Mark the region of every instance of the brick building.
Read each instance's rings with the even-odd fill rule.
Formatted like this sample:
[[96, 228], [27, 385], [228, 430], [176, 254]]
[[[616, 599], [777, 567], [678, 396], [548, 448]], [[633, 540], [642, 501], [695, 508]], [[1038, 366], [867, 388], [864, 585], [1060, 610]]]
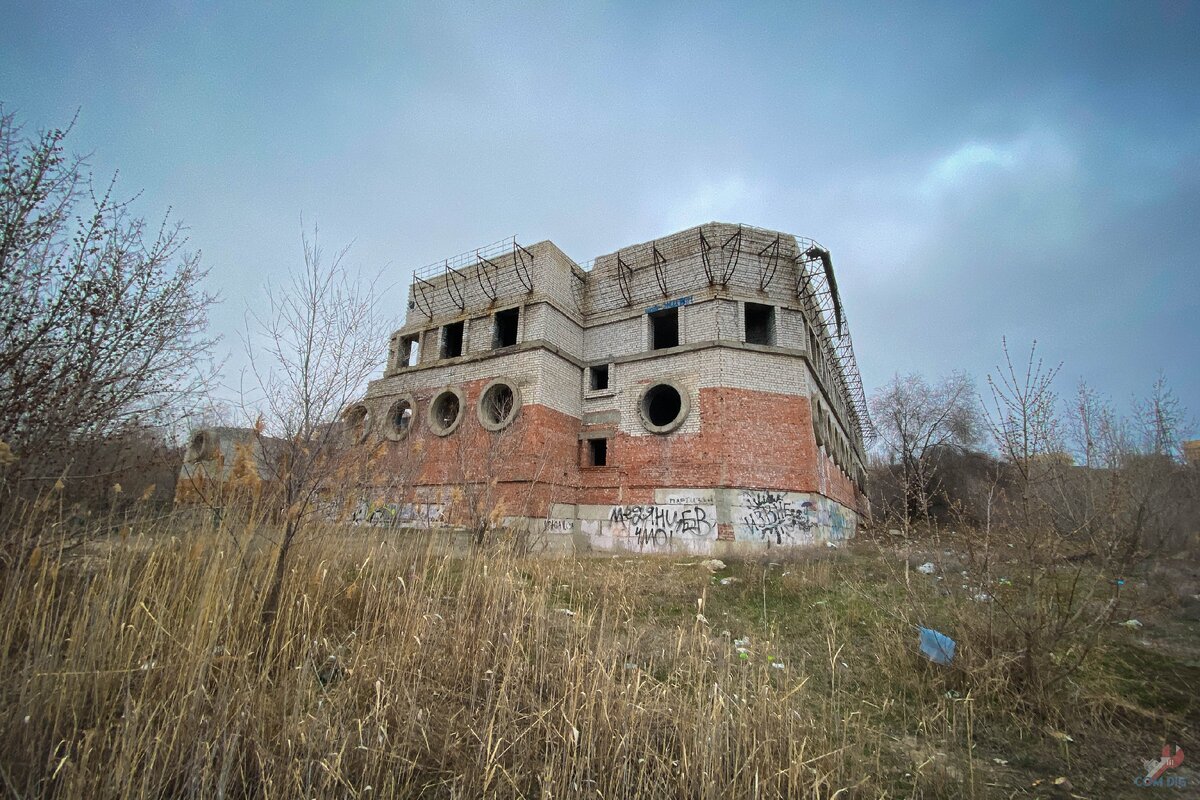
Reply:
[[344, 416], [359, 440], [384, 442], [374, 468], [368, 514], [376, 524], [400, 524], [435, 519], [470, 525], [502, 518], [546, 533], [551, 543], [581, 548], [723, 552], [731, 548], [796, 544], [852, 536], [868, 505], [863, 490], [865, 405], [829, 254], [810, 240], [747, 226], [710, 223], [599, 257], [584, 270], [548, 240], [528, 247], [508, 241], [415, 273], [405, 326], [392, 336], [386, 372]]

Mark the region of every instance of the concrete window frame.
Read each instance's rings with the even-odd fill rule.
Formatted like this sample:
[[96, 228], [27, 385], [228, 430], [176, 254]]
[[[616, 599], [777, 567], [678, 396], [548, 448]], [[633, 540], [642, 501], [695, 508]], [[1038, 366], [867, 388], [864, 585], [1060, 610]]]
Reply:
[[742, 340], [748, 344], [773, 347], [778, 344], [778, 310], [775, 305], [747, 300], [742, 302], [741, 316]]
[[[465, 395], [459, 387], [449, 386], [443, 388], [436, 392], [429, 405], [426, 416], [429, 429], [436, 435], [442, 437], [450, 435], [459, 427], [465, 414]], [[449, 410], [446, 406], [452, 401], [456, 404], [456, 415], [449, 421], [444, 423], [443, 419]]]
[[421, 359], [422, 331], [417, 333], [402, 335], [397, 337], [397, 352], [395, 364], [395, 369], [406, 369], [419, 365]]
[[594, 436], [582, 440], [581, 469], [602, 469], [610, 467], [609, 458], [610, 449], [609, 444], [612, 439], [608, 436]]
[[[481, 425], [488, 431], [495, 432], [502, 430], [513, 423], [521, 410], [522, 400], [519, 386], [515, 380], [505, 377], [499, 377], [490, 381], [480, 393], [476, 406], [477, 417]], [[506, 388], [510, 393], [511, 403], [502, 417], [496, 419], [495, 410], [499, 407], [496, 403], [502, 403], [499, 397]]]
[[[590, 398], [608, 396], [616, 394], [615, 373], [617, 365], [612, 361], [601, 363], [593, 364], [585, 368], [584, 387], [585, 396]], [[597, 376], [603, 374], [604, 388], [593, 388], [593, 384], [597, 381]]]
[[346, 444], [353, 446], [365, 442], [370, 432], [371, 424], [371, 413], [369, 408], [365, 403], [357, 402], [351, 404], [344, 409], [339, 417], [344, 426], [343, 439]]
[[521, 342], [521, 326], [524, 308], [518, 305], [507, 308], [499, 309], [491, 315], [492, 339], [492, 350], [502, 349], [508, 347], [513, 347]]
[[189, 443], [184, 458], [185, 463], [197, 463], [212, 460], [220, 446], [215, 436], [209, 431], [201, 429], [193, 432], [189, 438]]
[[[405, 439], [411, 432], [416, 420], [416, 401], [413, 395], [406, 393], [399, 396], [392, 402], [383, 418], [384, 436], [390, 441], [396, 442]], [[398, 419], [405, 409], [401, 407], [405, 405], [410, 412], [407, 425], [399, 425]]]
[[467, 321], [461, 319], [449, 322], [441, 326], [439, 337], [439, 356], [442, 360], [462, 357], [468, 352]]
[[[679, 428], [687, 418], [691, 409], [690, 396], [686, 388], [676, 381], [668, 379], [647, 386], [638, 396], [637, 407], [642, 426], [649, 432], [660, 435], [668, 434]], [[678, 397], [678, 409], [674, 417], [665, 423], [656, 423], [654, 419], [655, 412], [652, 406], [663, 397], [669, 405], [673, 405], [672, 393]]]

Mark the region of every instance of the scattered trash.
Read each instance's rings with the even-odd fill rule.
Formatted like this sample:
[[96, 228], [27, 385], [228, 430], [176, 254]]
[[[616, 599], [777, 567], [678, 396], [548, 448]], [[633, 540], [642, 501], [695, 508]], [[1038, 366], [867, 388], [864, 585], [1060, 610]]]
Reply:
[[723, 561], [713, 558], [715, 559], [710, 559], [700, 562], [700, 565], [712, 572], [716, 572], [721, 571], [727, 568], [727, 566]]
[[931, 562], [925, 562], [916, 568], [919, 573], [926, 574], [933, 574], [935, 571], [935, 565]]
[[838, 549], [838, 544], [835, 542], [827, 540], [825, 543], [827, 548], [834, 549]]
[[639, 665], [635, 663], [626, 661], [624, 665], [625, 670], [635, 670], [639, 669]]
[[1130, 619], [1118, 624], [1124, 627], [1131, 629], [1139, 629], [1145, 626], [1138, 619]]
[[1000, 585], [1007, 586], [1011, 586], [1012, 582], [1009, 578], [1005, 577], [1001, 577], [999, 580]]
[[735, 639], [733, 643], [736, 648], [745, 648], [750, 645], [750, 641], [749, 637]]
[[932, 662], [943, 665], [950, 664], [954, 656], [956, 644], [953, 639], [935, 630], [922, 627], [919, 629], [919, 644], [921, 650]]
[[720, 579], [719, 584], [722, 585], [728, 585], [739, 581], [739, 579], [731, 576]]
[[992, 757], [992, 761], [998, 765], [1004, 766], [1009, 764], [1008, 760], [997, 757]]
[[785, 669], [785, 664], [780, 661], [771, 661], [771, 667], [775, 669], [779, 669], [781, 670]]
[[572, 617], [576, 615], [576, 612], [568, 608], [557, 608], [556, 612]]
[[977, 602], [989, 602], [992, 600], [992, 596], [985, 592], [979, 592], [974, 595], [973, 599]]

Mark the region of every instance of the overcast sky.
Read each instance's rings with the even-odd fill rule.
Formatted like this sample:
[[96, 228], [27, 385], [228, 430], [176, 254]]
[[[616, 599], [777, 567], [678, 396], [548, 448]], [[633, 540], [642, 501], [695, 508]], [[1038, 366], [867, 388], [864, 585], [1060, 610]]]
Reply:
[[1020, 350], [1036, 338], [1047, 359], [1063, 362], [1062, 390], [1083, 377], [1122, 406], [1147, 391], [1161, 369], [1194, 416], [1200, 402], [1200, 3], [1147, 1], [1121, 4], [1004, 3], [969, 11], [956, 4], [703, 5], [599, 4], [440, 5], [341, 3], [1, 3], [0, 100], [32, 128], [65, 124], [78, 109], [73, 148], [91, 152], [98, 177], [120, 170], [119, 187], [155, 217], [169, 206], [185, 221], [224, 302], [212, 321], [234, 346], [244, 310], [267, 275], [280, 275], [300, 259], [299, 216], [319, 224], [327, 245], [354, 241], [350, 261], [368, 267], [389, 265], [400, 315], [411, 268], [516, 234], [523, 243], [551, 239], [578, 261], [710, 220], [750, 223], [815, 238], [831, 250], [868, 391], [898, 372], [969, 370], [982, 382], [999, 358], [1002, 335]]

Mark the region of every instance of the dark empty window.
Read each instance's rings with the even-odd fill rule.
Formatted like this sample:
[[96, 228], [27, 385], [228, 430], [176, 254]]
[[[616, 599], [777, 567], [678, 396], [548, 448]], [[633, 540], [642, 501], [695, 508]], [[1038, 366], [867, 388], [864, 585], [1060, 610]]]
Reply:
[[762, 345], [775, 345], [775, 310], [773, 306], [747, 302], [745, 304], [744, 323], [746, 343]]
[[664, 384], [655, 387], [645, 395], [645, 415], [654, 426], [664, 426], [668, 425], [677, 418], [681, 410], [682, 402], [680, 394], [671, 386]]
[[590, 368], [590, 380], [589, 385], [591, 390], [595, 391], [600, 390], [606, 390], [609, 385], [609, 369], [608, 365], [598, 365]]
[[673, 347], [679, 345], [678, 308], [670, 308], [649, 314], [651, 329], [651, 349], [661, 349]]
[[518, 337], [519, 307], [496, 312], [495, 316], [493, 342], [493, 347], [498, 348], [515, 345]]
[[460, 321], [446, 325], [442, 328], [441, 341], [441, 358], [447, 358], [459, 357], [462, 353], [463, 345], [464, 323]]
[[405, 367], [415, 366], [419, 361], [419, 354], [420, 348], [419, 339], [419, 335], [401, 336], [398, 358], [398, 366]]
[[586, 452], [587, 456], [587, 466], [600, 467], [607, 465], [607, 439], [602, 438], [586, 440], [587, 448]]

